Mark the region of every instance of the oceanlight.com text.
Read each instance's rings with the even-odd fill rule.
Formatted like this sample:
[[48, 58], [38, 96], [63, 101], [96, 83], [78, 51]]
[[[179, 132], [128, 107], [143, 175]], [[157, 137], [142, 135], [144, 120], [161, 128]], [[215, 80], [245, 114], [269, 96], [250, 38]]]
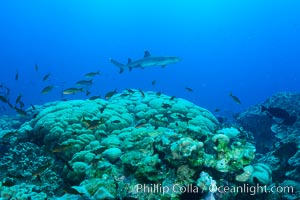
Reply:
[[162, 193], [163, 195], [169, 193], [204, 193], [209, 192], [213, 193], [217, 192], [222, 193], [246, 193], [252, 195], [254, 195], [264, 193], [287, 193], [291, 194], [296, 192], [292, 186], [271, 186], [273, 187], [262, 186], [258, 184], [253, 186], [254, 185], [245, 184], [238, 186], [233, 186], [223, 185], [225, 186], [210, 185], [206, 191], [194, 185], [184, 185], [176, 184], [172, 185], [164, 186], [161, 184], [137, 184], [132, 187], [129, 186], [129, 191], [135, 193]]
[[254, 185], [245, 184], [238, 186], [228, 186], [226, 185], [224, 186], [210, 185], [209, 190], [210, 192], [231, 193], [246, 193], [252, 195], [254, 195], [264, 193], [290, 193], [290, 194], [295, 192], [293, 187], [291, 186], [277, 186], [267, 187], [266, 185], [262, 186], [258, 184]]

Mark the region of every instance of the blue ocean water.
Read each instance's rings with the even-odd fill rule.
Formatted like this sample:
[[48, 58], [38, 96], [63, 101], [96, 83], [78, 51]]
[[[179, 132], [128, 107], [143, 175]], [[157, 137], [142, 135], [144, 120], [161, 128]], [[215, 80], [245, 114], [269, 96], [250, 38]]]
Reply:
[[[26, 0], [0, 1], [0, 17], [1, 21], [0, 34], [0, 64], [1, 68], [0, 83], [10, 88], [10, 101], [14, 102], [21, 93], [26, 108], [33, 104], [39, 104], [64, 98], [71, 99], [84, 99], [89, 98], [83, 93], [61, 97], [62, 90], [74, 86], [76, 81], [84, 79], [84, 74], [99, 70], [101, 75], [94, 78], [94, 84], [90, 90], [92, 95], [104, 96], [107, 92], [116, 89], [120, 91], [129, 88], [158, 91], [170, 95], [187, 99], [200, 106], [212, 111], [217, 108], [224, 112], [234, 113], [261, 102], [276, 92], [285, 91], [299, 92], [300, 61], [299, 57], [300, 47], [300, 2], [296, 0], [284, 1], [268, 0], [264, 1], [254, 0], [237, 1], [205, 0], [182, 1], [178, 0], [146, 0], [142, 1], [136, 0], [85, 1], [73, 0]], [[138, 69], [120, 74], [118, 68], [109, 62], [109, 58], [113, 58], [123, 63], [127, 63], [127, 58], [137, 59], [142, 58], [145, 50], [149, 50], [153, 56], [178, 56], [182, 58], [181, 62], [170, 65], [165, 68], [157, 67]], [[49, 85], [56, 86], [49, 94], [42, 95], [40, 90]], [[230, 91], [243, 102], [239, 105], [228, 96]], [[51, 73], [49, 80], [41, 81], [47, 73]], [[186, 91], [186, 87], [192, 88], [193, 92]], [[15, 80], [16, 71], [20, 77]], [[156, 79], [156, 86], [150, 83]], [[35, 71], [35, 63], [40, 68]]]

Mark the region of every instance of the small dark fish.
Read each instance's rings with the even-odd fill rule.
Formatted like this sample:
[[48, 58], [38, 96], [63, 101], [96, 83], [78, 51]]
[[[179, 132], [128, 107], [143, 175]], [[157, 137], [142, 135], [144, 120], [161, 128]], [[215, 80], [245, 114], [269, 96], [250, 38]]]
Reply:
[[142, 97], [144, 98], [145, 96], [145, 94], [140, 88], [139, 91]]
[[106, 92], [105, 99], [109, 99], [114, 95], [117, 93], [117, 89], [116, 89], [112, 91], [111, 91], [107, 93]]
[[98, 96], [93, 96], [89, 98], [89, 100], [93, 100], [100, 99], [102, 97]]
[[151, 119], [155, 121], [160, 121], [157, 117], [153, 115], [152, 117], [151, 115]]
[[188, 123], [192, 118], [184, 116], [184, 115], [177, 114], [177, 116], [180, 121], [184, 121]]
[[37, 176], [41, 174], [49, 168], [52, 164], [50, 162], [45, 165], [38, 168], [32, 175], [33, 176]]
[[286, 110], [279, 108], [275, 107], [271, 107], [267, 108], [264, 106], [261, 107], [261, 112], [266, 112], [268, 116], [272, 118], [274, 117], [278, 118], [283, 119], [282, 125], [292, 125], [296, 122], [297, 118], [297, 116], [291, 116]]
[[31, 105], [32, 109], [35, 110], [36, 110], [36, 108], [32, 103]]
[[96, 75], [100, 75], [100, 71], [96, 71], [98, 72], [90, 72], [84, 75], [86, 78], [90, 78], [96, 76]]
[[161, 92], [157, 92], [156, 95], [157, 96], [161, 96], [162, 93]]
[[67, 188], [63, 188], [63, 190], [66, 194], [70, 194], [83, 196], [85, 194], [81, 192], [80, 192], [77, 190], [71, 187], [65, 187]]
[[42, 182], [40, 174], [37, 174], [36, 177], [39, 183], [43, 183]]
[[119, 96], [121, 97], [125, 97], [131, 95], [128, 93], [123, 93]]
[[193, 92], [193, 89], [188, 87], [185, 88], [185, 89], [190, 92]]
[[104, 109], [105, 111], [106, 106], [106, 105], [99, 109], [100, 112], [103, 113]]
[[19, 108], [15, 107], [14, 108], [18, 114], [23, 115], [21, 116], [26, 116], [27, 114], [27, 112]]
[[265, 110], [270, 117], [274, 117], [278, 118], [285, 119], [290, 117], [289, 113], [285, 110], [280, 108], [275, 107], [271, 107], [267, 108], [265, 106], [261, 106], [261, 112], [265, 112]]
[[42, 80], [44, 81], [48, 80], [48, 79], [51, 74], [49, 73], [45, 75]]
[[239, 98], [235, 96], [230, 92], [229, 95], [233, 100], [234, 101], [238, 104], [241, 104], [241, 102]]
[[2, 101], [4, 103], [9, 103], [8, 99], [6, 97], [2, 96], [0, 96], [0, 101]]
[[213, 111], [216, 112], [220, 112], [220, 110], [221, 109], [217, 108]]
[[20, 101], [22, 97], [22, 94], [20, 94], [17, 98], [15, 102], [16, 102], [17, 105]]
[[66, 162], [65, 160], [65, 163], [67, 167], [70, 171], [74, 171], [74, 169], [67, 160]]
[[166, 109], [171, 108], [171, 105], [166, 103], [163, 103], [163, 105], [161, 107]]
[[53, 148], [52, 151], [54, 153], [58, 153], [66, 150], [72, 147], [74, 145], [69, 144], [67, 145], [60, 145]]
[[91, 93], [88, 89], [86, 92], [86, 96], [89, 96]]
[[148, 123], [138, 123], [140, 124], [136, 124], [135, 127], [136, 128], [140, 128], [146, 125]]
[[13, 178], [20, 179], [24, 179], [25, 177], [23, 175], [19, 174], [8, 174], [8, 176]]
[[177, 97], [173, 96], [169, 98], [171, 99], [169, 100], [173, 100]]
[[15, 185], [16, 183], [10, 180], [5, 180], [5, 182], [2, 182], [2, 186], [11, 187]]
[[18, 70], [15, 75], [15, 80], [18, 80], [19, 79], [19, 75]]
[[8, 139], [15, 135], [17, 132], [18, 131], [12, 131], [5, 133], [2, 137], [2, 139]]
[[221, 123], [221, 124], [225, 122], [226, 118], [219, 116], [217, 117], [216, 117], [219, 123]]
[[37, 64], [35, 64], [35, 71], [37, 71], [38, 73], [39, 68]]
[[79, 80], [81, 81], [77, 81], [76, 84], [78, 86], [88, 86], [86, 87], [93, 85], [93, 81], [91, 80]]
[[55, 87], [52, 85], [48, 86], [47, 86], [44, 88], [43, 89], [41, 92], [41, 94], [47, 94]]
[[67, 95], [70, 94], [74, 94], [80, 92], [84, 92], [83, 88], [69, 88], [64, 90], [63, 89], [63, 94]]
[[115, 120], [111, 121], [111, 123], [120, 123], [122, 121], [118, 120]]
[[156, 80], [153, 80], [151, 83], [152, 86], [156, 85]]
[[14, 108], [13, 105], [9, 102], [7, 102], [7, 103], [10, 108]]
[[22, 110], [25, 106], [25, 104], [21, 101], [19, 101], [20, 108], [22, 108]]
[[134, 91], [130, 89], [126, 89], [128, 92], [132, 94], [133, 92], [134, 94]]
[[88, 128], [88, 129], [92, 130], [96, 128], [102, 123], [103, 123], [102, 120], [86, 120], [83, 116], [82, 122], [86, 123], [85, 124]]

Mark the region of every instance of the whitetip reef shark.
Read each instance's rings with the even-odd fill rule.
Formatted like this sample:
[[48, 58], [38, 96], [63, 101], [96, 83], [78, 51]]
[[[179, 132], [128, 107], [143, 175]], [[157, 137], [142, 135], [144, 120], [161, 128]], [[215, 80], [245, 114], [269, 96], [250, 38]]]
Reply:
[[169, 64], [177, 63], [177, 62], [181, 61], [181, 58], [177, 57], [155, 57], [150, 55], [149, 51], [145, 51], [144, 56], [143, 58], [135, 61], [132, 61], [132, 59], [128, 58], [128, 63], [126, 64], [119, 63], [119, 62], [110, 58], [111, 63], [118, 67], [120, 69], [120, 73], [124, 72], [125, 69], [128, 68], [130, 72], [133, 68], [140, 68], [144, 69], [145, 67], [156, 66], [160, 66], [164, 67]]

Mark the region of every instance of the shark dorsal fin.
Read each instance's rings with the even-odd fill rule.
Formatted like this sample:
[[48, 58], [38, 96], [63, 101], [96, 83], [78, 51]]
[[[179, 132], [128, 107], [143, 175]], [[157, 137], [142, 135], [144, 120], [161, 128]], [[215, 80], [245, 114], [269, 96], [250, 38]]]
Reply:
[[150, 52], [146, 50], [144, 54], [144, 59], [146, 57], [150, 57], [152, 55], [149, 53]]
[[128, 58], [128, 64], [132, 62], [132, 59], [130, 58]]

